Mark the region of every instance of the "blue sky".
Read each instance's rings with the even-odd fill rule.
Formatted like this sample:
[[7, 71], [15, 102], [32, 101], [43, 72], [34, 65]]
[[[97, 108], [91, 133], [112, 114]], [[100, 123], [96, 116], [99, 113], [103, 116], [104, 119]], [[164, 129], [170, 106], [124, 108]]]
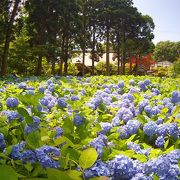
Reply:
[[154, 31], [155, 37], [153, 41], [155, 44], [160, 41], [170, 40], [171, 41], [180, 41], [180, 0], [133, 0], [134, 4], [134, 6], [138, 8], [139, 11], [143, 14], [147, 14], [151, 16], [152, 17], [155, 24], [155, 29]]

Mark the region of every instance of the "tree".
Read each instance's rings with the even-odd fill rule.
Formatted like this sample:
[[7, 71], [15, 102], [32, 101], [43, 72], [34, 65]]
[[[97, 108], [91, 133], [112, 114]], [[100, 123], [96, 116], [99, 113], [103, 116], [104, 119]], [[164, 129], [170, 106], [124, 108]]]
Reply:
[[154, 59], [157, 61], [168, 61], [173, 62], [179, 57], [180, 53], [180, 42], [163, 41], [159, 42], [155, 47], [155, 49], [153, 55], [154, 53]]
[[2, 59], [1, 68], [1, 76], [6, 75], [7, 73], [8, 61], [9, 45], [10, 43], [13, 30], [13, 24], [15, 20], [21, 0], [15, 0], [11, 2], [7, 2], [4, 4], [9, 4], [8, 9], [5, 10], [8, 10], [8, 14], [5, 18], [6, 25], [5, 32], [5, 41], [3, 49]]

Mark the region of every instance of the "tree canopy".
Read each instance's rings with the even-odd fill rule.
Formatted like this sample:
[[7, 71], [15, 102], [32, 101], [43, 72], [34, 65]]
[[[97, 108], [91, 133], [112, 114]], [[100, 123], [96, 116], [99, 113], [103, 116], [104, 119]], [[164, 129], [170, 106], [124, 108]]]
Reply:
[[51, 74], [55, 74], [58, 73], [60, 75], [68, 73], [68, 63], [76, 51], [82, 52], [83, 56], [83, 71], [82, 73], [84, 76], [85, 52], [90, 51], [92, 60], [91, 73], [94, 74], [94, 62], [98, 60], [102, 53], [106, 51], [106, 75], [110, 75], [110, 63], [109, 54], [112, 49], [117, 55], [118, 63], [117, 74], [125, 74], [125, 65], [130, 55], [143, 55], [152, 50], [152, 44], [154, 25], [153, 20], [150, 16], [141, 14], [133, 5], [132, 0], [115, 0], [111, 1], [107, 0], [28, 0], [24, 1], [20, 0], [2, 0], [0, 7], [0, 46], [1, 76], [5, 75], [10, 72], [14, 71], [20, 74], [32, 74], [41, 75], [43, 72], [43, 63], [47, 64], [51, 66]]
[[179, 57], [180, 53], [180, 42], [163, 41], [162, 41], [158, 43], [157, 44], [154, 51], [154, 59], [157, 61], [168, 61], [172, 62], [177, 61], [175, 60]]

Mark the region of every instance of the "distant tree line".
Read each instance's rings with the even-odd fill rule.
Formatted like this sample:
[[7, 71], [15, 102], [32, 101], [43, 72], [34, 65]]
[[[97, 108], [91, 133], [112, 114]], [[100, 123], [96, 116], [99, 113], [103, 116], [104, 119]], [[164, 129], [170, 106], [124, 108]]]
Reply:
[[[152, 51], [154, 47], [152, 40], [154, 38], [153, 31], [155, 26], [151, 17], [147, 15], [142, 15], [133, 5], [132, 0], [1, 0], [0, 7], [0, 74], [3, 76], [10, 72], [14, 71], [20, 74], [30, 74], [41, 75], [43, 72], [43, 67], [47, 65], [47, 64], [51, 66], [51, 74], [67, 75], [68, 71], [68, 62], [74, 55], [74, 51], [81, 51], [83, 61], [82, 72], [83, 76], [85, 72], [85, 53], [90, 50], [91, 54], [92, 64], [91, 73], [94, 76], [94, 62], [104, 53], [106, 53], [106, 75], [110, 75], [110, 61], [109, 54], [112, 49], [117, 55], [117, 74], [125, 74], [125, 65], [128, 58], [135, 55], [139, 57]], [[58, 72], [56, 72], [56, 67], [58, 64]]]

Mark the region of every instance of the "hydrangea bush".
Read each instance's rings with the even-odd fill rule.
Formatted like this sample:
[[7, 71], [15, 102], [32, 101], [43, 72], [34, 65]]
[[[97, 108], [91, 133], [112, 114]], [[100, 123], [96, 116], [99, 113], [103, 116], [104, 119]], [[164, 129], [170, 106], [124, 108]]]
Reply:
[[86, 78], [69, 76], [65, 77], [57, 77], [44, 78], [31, 77], [13, 80], [8, 79], [0, 80], [0, 180], [6, 177], [10, 180], [40, 179], [57, 180], [61, 179], [66, 180], [106, 179], [115, 180], [178, 180], [180, 177], [180, 123], [180, 79], [124, 76], [116, 76], [106, 77], [102, 76]]

